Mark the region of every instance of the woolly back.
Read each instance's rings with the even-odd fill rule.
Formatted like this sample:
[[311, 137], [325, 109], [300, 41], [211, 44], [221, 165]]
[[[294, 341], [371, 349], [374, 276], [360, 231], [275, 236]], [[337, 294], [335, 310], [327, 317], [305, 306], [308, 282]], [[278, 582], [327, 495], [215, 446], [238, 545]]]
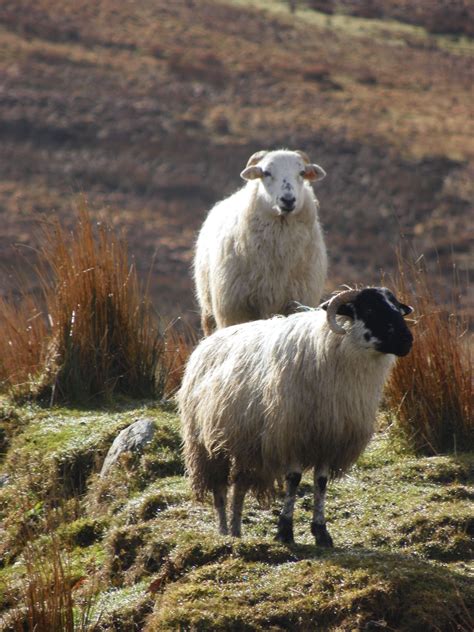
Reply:
[[350, 332], [344, 337], [328, 331], [323, 310], [313, 310], [286, 318], [281, 317], [231, 327], [217, 332], [200, 344], [191, 357], [179, 396], [185, 442], [196, 441], [203, 445], [209, 455], [227, 454], [243, 469], [260, 469], [262, 479], [269, 480], [285, 471], [294, 463], [304, 468], [326, 465], [333, 475], [339, 475], [351, 465], [365, 446], [373, 432], [376, 412], [381, 396], [383, 385], [394, 358], [368, 349], [359, 349], [351, 339]]

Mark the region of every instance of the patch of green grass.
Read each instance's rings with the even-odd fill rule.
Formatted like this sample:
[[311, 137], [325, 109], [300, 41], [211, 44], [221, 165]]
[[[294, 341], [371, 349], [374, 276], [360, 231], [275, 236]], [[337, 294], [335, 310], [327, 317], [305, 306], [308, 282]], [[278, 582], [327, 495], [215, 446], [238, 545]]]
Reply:
[[143, 493], [139, 493], [134, 496], [127, 502], [124, 505], [117, 514], [118, 521], [130, 524], [151, 520], [158, 517], [171, 508], [181, 505], [185, 501], [189, 499], [189, 491], [185, 488], [184, 482], [182, 477], [173, 477], [170, 479], [161, 479], [149, 485]]
[[398, 537], [398, 544], [402, 547], [406, 546], [425, 557], [445, 561], [461, 559], [470, 560], [474, 559], [474, 514], [472, 502], [457, 502], [436, 503], [430, 506], [429, 511], [421, 512], [417, 515], [407, 517], [396, 525], [395, 537]]
[[358, 553], [327, 552], [322, 557], [282, 563], [248, 562], [232, 558], [197, 569], [189, 573], [185, 579], [168, 586], [163, 595], [157, 601], [154, 613], [144, 630], [167, 630], [184, 629], [217, 630], [228, 629], [241, 630], [286, 629], [298, 630], [319, 629], [377, 629], [373, 626], [402, 630], [454, 629], [456, 624], [468, 623], [469, 610], [474, 604], [474, 586], [457, 575], [402, 556], [365, 551]]
[[[312, 476], [304, 475], [295, 511], [295, 545], [288, 547], [274, 541], [281, 496], [264, 509], [250, 496], [245, 503], [242, 540], [218, 536], [211, 499], [200, 505], [192, 500], [188, 482], [182, 475], [178, 418], [174, 413], [147, 407], [110, 412], [58, 411], [58, 426], [54, 425], [54, 413], [29, 407], [19, 426], [20, 432], [12, 441], [22, 456], [32, 459], [34, 475], [15, 477], [0, 511], [14, 507], [12, 492], [29, 500], [28, 519], [20, 512], [9, 524], [9, 532], [20, 525], [36, 527], [36, 548], [46, 548], [48, 536], [41, 535], [41, 527], [49, 520], [56, 539], [67, 550], [70, 575], [93, 597], [93, 616], [102, 612], [98, 625], [102, 629], [140, 630], [296, 629], [376, 629], [374, 625], [403, 630], [433, 629], [434, 621], [440, 630], [469, 629], [469, 609], [473, 604], [472, 588], [467, 582], [472, 551], [472, 491], [474, 455], [417, 458], [393, 438], [390, 429], [378, 433], [349, 475], [328, 485], [327, 520], [337, 548], [329, 551], [316, 548], [310, 529], [312, 502]], [[74, 447], [96, 450], [136, 417], [151, 414], [158, 428], [156, 437], [141, 456], [119, 464], [104, 481], [96, 474], [87, 480], [88, 492], [82, 499], [63, 500], [61, 512], [48, 502], [41, 476], [51, 483], [54, 474], [41, 470], [41, 463], [49, 462], [54, 471], [54, 456], [74, 453]], [[22, 559], [19, 554], [16, 565], [9, 563], [0, 573], [4, 585], [21, 585]], [[100, 569], [100, 580], [91, 589], [86, 578]], [[168, 470], [149, 466], [163, 461], [177, 464]], [[43, 461], [34, 461], [38, 445], [46, 452]], [[15, 604], [4, 600], [0, 605], [7, 611]], [[11, 449], [4, 464], [13, 465]], [[86, 422], [75, 428], [75, 417]]]
[[147, 591], [148, 586], [146, 581], [142, 581], [130, 586], [118, 589], [110, 589], [103, 592], [95, 603], [92, 615], [92, 619], [98, 622], [98, 629], [103, 630], [118, 630], [124, 632], [128, 632], [137, 631], [142, 629], [142, 623], [146, 615], [152, 611], [154, 601], [152, 595]]
[[[22, 431], [12, 439], [11, 445], [3, 465], [4, 471], [8, 478], [8, 484], [0, 489], [0, 515], [5, 535], [0, 545], [0, 558], [13, 559], [20, 552], [23, 540], [34, 538], [44, 527], [44, 520], [49, 520], [48, 528], [56, 528], [61, 522], [75, 520], [80, 517], [81, 508], [74, 498], [85, 491], [91, 473], [98, 470], [109, 446], [119, 431], [143, 415], [152, 416], [158, 428], [157, 435], [163, 438], [168, 431], [174, 442], [177, 435], [175, 415], [147, 405], [131, 409], [127, 405], [117, 412], [58, 409], [45, 409], [30, 405], [21, 409], [20, 422]], [[118, 466], [117, 478], [122, 475], [127, 489], [124, 493], [129, 495], [135, 477]], [[141, 489], [147, 485], [142, 479], [149, 480], [156, 475], [148, 474], [142, 469], [136, 477], [141, 480]], [[71, 498], [71, 505], [65, 513], [65, 498]], [[179, 454], [174, 452], [174, 461], [180, 460]], [[156, 452], [160, 454], [159, 444], [155, 444]], [[165, 443], [162, 450], [167, 450], [170, 445]], [[54, 508], [60, 505], [61, 511]]]
[[[86, 411], [78, 409], [44, 409], [37, 406], [30, 406], [25, 409], [24, 420], [25, 426], [22, 433], [12, 443], [11, 454], [17, 459], [23, 456], [27, 459], [33, 454], [44, 455], [45, 462], [53, 463], [59, 479], [64, 485], [66, 491], [81, 493], [85, 488], [87, 476], [100, 465], [102, 459], [113, 440], [121, 430], [144, 415], [154, 418], [157, 425], [157, 438], [155, 442], [155, 451], [161, 455], [161, 462], [167, 463], [168, 469], [179, 469], [180, 465], [175, 463], [177, 457], [174, 451], [172, 459], [169, 454], [169, 445], [177, 446], [176, 418], [170, 413], [145, 405], [112, 413], [106, 410]], [[5, 470], [14, 469], [7, 459]]]

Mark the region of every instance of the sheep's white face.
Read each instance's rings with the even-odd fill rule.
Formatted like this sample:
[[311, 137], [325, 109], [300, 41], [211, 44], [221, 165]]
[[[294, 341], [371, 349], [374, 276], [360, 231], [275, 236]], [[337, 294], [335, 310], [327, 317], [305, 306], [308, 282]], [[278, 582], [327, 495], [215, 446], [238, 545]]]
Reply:
[[305, 154], [293, 151], [281, 150], [269, 152], [259, 152], [251, 157], [245, 170], [241, 173], [241, 177], [246, 180], [252, 180], [259, 179], [260, 194], [267, 200], [269, 206], [277, 216], [287, 216], [291, 214], [297, 214], [303, 206], [304, 202], [305, 182], [321, 179], [326, 175], [323, 169], [318, 165], [310, 163]]

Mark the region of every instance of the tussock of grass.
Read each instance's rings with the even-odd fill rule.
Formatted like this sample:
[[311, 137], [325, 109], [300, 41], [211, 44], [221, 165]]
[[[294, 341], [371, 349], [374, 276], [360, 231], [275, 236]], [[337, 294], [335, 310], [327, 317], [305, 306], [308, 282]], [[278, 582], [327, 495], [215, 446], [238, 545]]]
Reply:
[[25, 390], [41, 369], [44, 358], [44, 342], [47, 336], [47, 326], [42, 313], [34, 298], [30, 296], [25, 296], [18, 302], [0, 297], [0, 392], [11, 390]]
[[65, 542], [71, 546], [88, 547], [96, 542], [101, 540], [107, 527], [107, 521], [95, 518], [83, 517], [64, 525], [58, 529], [58, 535], [64, 543]]
[[113, 529], [109, 535], [106, 542], [106, 549], [109, 553], [108, 557], [109, 563], [107, 569], [107, 574], [113, 586], [119, 586], [123, 585], [124, 575], [134, 563], [150, 532], [150, 527], [146, 525], [134, 525]]
[[468, 327], [455, 300], [447, 310], [436, 304], [429, 282], [428, 273], [422, 263], [410, 266], [399, 257], [399, 275], [397, 281], [397, 294], [413, 305], [416, 322], [414, 329], [414, 345], [409, 355], [396, 365], [386, 390], [387, 404], [394, 410], [398, 424], [418, 453], [431, 455], [446, 452], [468, 451], [474, 449], [474, 412], [472, 390], [474, 375], [469, 343], [467, 336]]
[[149, 619], [145, 630], [172, 630], [180, 628], [207, 630], [237, 629], [241, 630], [282, 629], [302, 630], [315, 629], [369, 629], [376, 621], [379, 627], [401, 630], [446, 630], [469, 624], [469, 610], [474, 604], [474, 588], [466, 580], [445, 570], [432, 567], [425, 563], [387, 554], [364, 552], [353, 554], [335, 552], [326, 555], [321, 559], [310, 559], [274, 565], [263, 562], [246, 563], [239, 559], [230, 559], [205, 566], [188, 574], [186, 579], [171, 585], [157, 602], [155, 612]]
[[147, 582], [139, 582], [132, 586], [128, 586], [120, 589], [110, 589], [102, 593], [97, 601], [94, 605], [94, 612], [99, 618], [98, 630], [105, 631], [113, 630], [119, 632], [141, 632], [143, 625], [144, 618], [153, 610], [154, 601], [152, 596], [147, 591]]
[[130, 263], [125, 242], [116, 238], [106, 225], [93, 226], [84, 202], [79, 209], [75, 231], [69, 234], [60, 226], [58, 219], [44, 229], [44, 244], [36, 271], [42, 280], [43, 298], [40, 304], [34, 297], [25, 295], [18, 303], [0, 298], [0, 391], [9, 391], [18, 398], [34, 397], [50, 404], [61, 402], [83, 405], [112, 401], [112, 397], [171, 397], [179, 386], [186, 361], [195, 342], [195, 334], [190, 326], [180, 321], [170, 325], [163, 334], [158, 318], [154, 315], [146, 292], [140, 286], [134, 262]]
[[474, 517], [471, 504], [444, 504], [428, 516], [424, 515], [410, 519], [398, 527], [397, 531], [400, 532], [399, 543], [402, 547], [408, 545], [426, 558], [444, 561], [473, 559], [474, 553]]
[[79, 211], [79, 217], [74, 235], [68, 235], [57, 222], [46, 233], [46, 243], [41, 254], [49, 269], [44, 277], [43, 288], [52, 329], [48, 362], [42, 388], [51, 389], [51, 401], [90, 403], [95, 400], [111, 400], [112, 394], [139, 397], [160, 396], [163, 392], [163, 379], [157, 376], [164, 345], [162, 335], [151, 313], [150, 306], [141, 292], [135, 267], [130, 263], [125, 243], [118, 240], [106, 226], [99, 224], [97, 240], [87, 210], [84, 205]]
[[422, 482], [448, 484], [467, 482], [474, 480], [474, 460], [471, 453], [454, 456], [444, 456], [413, 459], [406, 459], [403, 463], [395, 464], [392, 469], [393, 476], [399, 481], [411, 483]]

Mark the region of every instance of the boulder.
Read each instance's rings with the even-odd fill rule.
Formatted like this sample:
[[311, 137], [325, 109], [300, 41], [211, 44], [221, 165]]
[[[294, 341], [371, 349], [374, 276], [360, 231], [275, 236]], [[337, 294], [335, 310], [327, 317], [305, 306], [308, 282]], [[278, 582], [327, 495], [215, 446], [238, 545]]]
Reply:
[[107, 476], [112, 467], [116, 464], [122, 454], [128, 452], [137, 453], [141, 453], [146, 445], [152, 440], [155, 432], [155, 424], [153, 420], [148, 418], [143, 418], [136, 421], [121, 431], [113, 442], [105, 458], [100, 474], [101, 478]]

